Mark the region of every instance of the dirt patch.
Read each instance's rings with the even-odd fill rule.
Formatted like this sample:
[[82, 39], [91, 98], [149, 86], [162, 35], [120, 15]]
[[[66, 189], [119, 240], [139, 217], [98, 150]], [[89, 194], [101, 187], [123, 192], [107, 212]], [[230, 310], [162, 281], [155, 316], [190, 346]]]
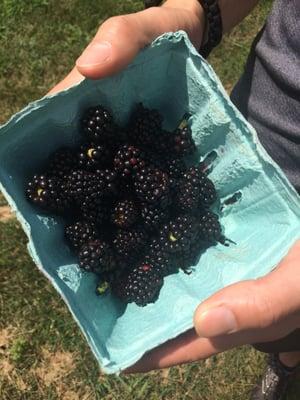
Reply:
[[1, 206], [0, 209], [0, 221], [2, 222], [6, 222], [14, 218], [14, 214], [11, 211], [10, 207], [8, 206]]
[[47, 349], [43, 349], [43, 359], [41, 363], [35, 370], [35, 372], [38, 377], [45, 386], [49, 386], [58, 382], [67, 377], [74, 370], [76, 365], [74, 359], [74, 354], [69, 352], [65, 352], [59, 351], [52, 353]]

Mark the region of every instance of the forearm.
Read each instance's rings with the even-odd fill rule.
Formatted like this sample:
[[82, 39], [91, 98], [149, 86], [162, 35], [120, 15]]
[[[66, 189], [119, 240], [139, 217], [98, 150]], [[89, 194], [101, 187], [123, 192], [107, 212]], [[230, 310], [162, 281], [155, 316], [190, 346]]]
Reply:
[[[257, 4], [260, 0], [219, 0], [219, 5], [221, 10], [223, 25], [223, 29], [224, 33], [229, 31], [246, 17], [252, 10]], [[186, 9], [194, 12], [198, 17], [202, 18], [203, 10], [200, 4], [199, 0], [167, 0], [163, 6], [181, 9]]]

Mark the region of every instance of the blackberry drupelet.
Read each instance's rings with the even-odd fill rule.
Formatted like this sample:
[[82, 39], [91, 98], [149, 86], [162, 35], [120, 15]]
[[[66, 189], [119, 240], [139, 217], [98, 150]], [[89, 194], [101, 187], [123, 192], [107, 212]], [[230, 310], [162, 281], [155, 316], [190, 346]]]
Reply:
[[139, 216], [139, 209], [137, 204], [132, 200], [126, 199], [127, 200], [122, 200], [120, 201], [116, 204], [112, 214], [112, 222], [117, 226], [121, 228], [127, 228], [133, 225], [137, 220]]
[[161, 130], [162, 122], [163, 119], [160, 113], [156, 110], [152, 110], [145, 108], [142, 104], [138, 104], [135, 111], [132, 115], [128, 130], [128, 138], [136, 145], [145, 148], [152, 145], [155, 140], [155, 138]]
[[146, 229], [150, 231], [154, 231], [158, 229], [164, 222], [166, 222], [169, 217], [170, 213], [168, 208], [164, 208], [153, 206], [152, 204], [148, 203], [143, 203], [141, 206], [141, 213], [142, 221]]
[[206, 242], [213, 243], [219, 242], [225, 244], [226, 240], [222, 233], [222, 229], [218, 219], [218, 216], [209, 210], [204, 210], [199, 214], [197, 218], [198, 232], [199, 239]]
[[180, 215], [173, 219], [163, 226], [160, 231], [158, 240], [159, 240], [163, 250], [173, 253], [188, 251], [193, 243], [197, 240], [198, 226], [195, 216], [188, 215]]
[[56, 151], [49, 157], [47, 166], [46, 171], [47, 176], [51, 177], [62, 178], [76, 168], [77, 164], [77, 159], [75, 154], [73, 150], [67, 147], [62, 147]]
[[150, 168], [145, 168], [136, 173], [136, 175], [134, 178], [134, 183], [136, 194], [141, 201], [149, 203], [164, 208], [168, 206], [170, 202], [170, 184], [168, 174], [158, 169], [149, 167]]
[[111, 144], [116, 136], [116, 127], [112, 115], [103, 107], [97, 104], [97, 106], [89, 108], [84, 114], [81, 121], [81, 126], [85, 135], [90, 141], [98, 143], [102, 143]]
[[69, 225], [65, 226], [65, 236], [72, 248], [78, 251], [85, 244], [91, 241], [98, 239], [99, 235], [94, 224], [90, 222], [82, 221], [77, 221], [76, 223]]
[[148, 236], [143, 228], [138, 227], [131, 229], [118, 229], [113, 240], [113, 244], [115, 249], [117, 253], [122, 259], [127, 260], [136, 260], [137, 256], [141, 254], [146, 245], [148, 241]]
[[215, 201], [216, 197], [216, 191], [214, 186], [212, 182], [201, 170], [201, 166], [197, 165], [189, 168], [183, 175], [178, 184], [177, 200], [180, 211], [187, 212], [193, 211], [200, 207], [207, 207], [211, 205]]
[[142, 261], [127, 274], [123, 274], [118, 281], [114, 282], [112, 286], [113, 291], [123, 302], [128, 303], [135, 302], [139, 306], [144, 306], [155, 301], [163, 284], [163, 280], [158, 272], [152, 264]]
[[102, 240], [98, 239], [98, 240], [91, 241], [86, 244], [82, 246], [79, 252], [79, 267], [88, 272], [92, 272], [100, 274], [106, 271], [111, 271], [117, 268], [117, 263], [113, 253], [112, 249], [109, 244]]
[[196, 146], [194, 141], [192, 137], [192, 133], [190, 127], [187, 125], [183, 125], [178, 128], [174, 133], [172, 149], [174, 150], [177, 155], [181, 157], [193, 155], [194, 154], [196, 150]]
[[78, 164], [80, 169], [94, 170], [97, 168], [101, 168], [109, 165], [112, 161], [112, 155], [110, 149], [104, 144], [88, 143], [84, 143], [86, 144], [81, 145], [78, 155]]
[[56, 213], [60, 214], [66, 212], [70, 208], [71, 204], [71, 200], [63, 179], [52, 177], [48, 177], [44, 175], [34, 175], [31, 181], [29, 181], [27, 187], [26, 192], [27, 198], [30, 202], [44, 210], [52, 213]]

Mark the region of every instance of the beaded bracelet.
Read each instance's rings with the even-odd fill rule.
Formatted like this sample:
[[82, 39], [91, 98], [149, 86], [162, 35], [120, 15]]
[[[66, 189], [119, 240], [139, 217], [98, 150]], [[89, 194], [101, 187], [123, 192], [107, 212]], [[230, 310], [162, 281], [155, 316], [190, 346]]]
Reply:
[[[207, 29], [207, 40], [201, 47], [199, 51], [201, 55], [205, 58], [207, 58], [213, 48], [217, 46], [221, 42], [222, 38], [223, 27], [220, 8], [219, 9], [218, 0], [198, 0], [201, 4], [203, 8], [206, 17]], [[160, 5], [163, 2], [160, 0], [144, 0], [145, 8], [147, 8]]]

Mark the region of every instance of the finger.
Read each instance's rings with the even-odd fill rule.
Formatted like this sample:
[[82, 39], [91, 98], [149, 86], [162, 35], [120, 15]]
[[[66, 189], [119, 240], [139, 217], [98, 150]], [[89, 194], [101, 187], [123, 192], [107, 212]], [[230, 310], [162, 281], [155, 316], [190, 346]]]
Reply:
[[54, 94], [61, 91], [66, 89], [78, 83], [84, 79], [84, 76], [80, 74], [76, 67], [74, 67], [72, 71], [58, 84], [49, 91], [48, 94]]
[[[299, 314], [300, 310], [300, 241], [273, 272], [262, 278], [255, 281], [245, 281], [225, 288], [200, 305], [196, 311], [194, 318], [195, 329], [200, 337], [212, 338], [227, 334], [240, 333], [230, 338], [236, 337], [239, 343], [246, 340], [250, 343], [259, 340], [259, 335], [263, 335], [263, 340], [276, 339], [290, 332], [300, 324]], [[243, 331], [244, 335], [240, 336]]]
[[137, 53], [154, 39], [164, 32], [175, 31], [182, 29], [188, 33], [196, 45], [200, 45], [201, 41], [203, 25], [200, 22], [202, 15], [199, 7], [198, 13], [183, 9], [164, 7], [159, 8], [151, 8], [147, 10], [133, 14], [123, 16], [113, 17], [104, 22], [90, 44], [79, 58], [76, 63], [79, 72], [85, 76], [94, 79], [101, 78], [113, 74], [122, 69], [130, 63]]

